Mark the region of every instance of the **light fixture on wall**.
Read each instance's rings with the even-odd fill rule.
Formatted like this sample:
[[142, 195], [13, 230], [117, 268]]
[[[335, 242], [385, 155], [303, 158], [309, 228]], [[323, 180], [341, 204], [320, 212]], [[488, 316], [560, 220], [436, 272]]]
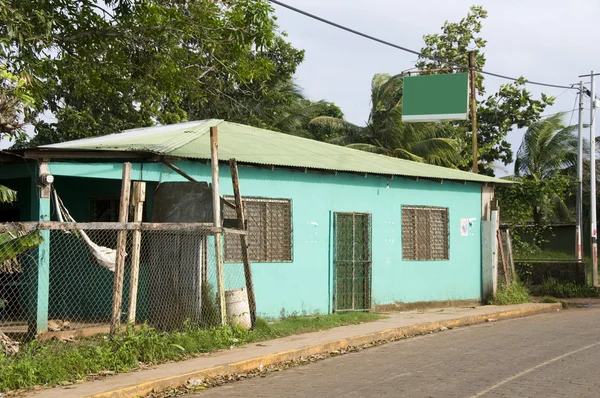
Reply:
[[54, 181], [54, 176], [46, 173], [41, 175], [40, 178], [41, 183], [46, 186], [51, 185]]

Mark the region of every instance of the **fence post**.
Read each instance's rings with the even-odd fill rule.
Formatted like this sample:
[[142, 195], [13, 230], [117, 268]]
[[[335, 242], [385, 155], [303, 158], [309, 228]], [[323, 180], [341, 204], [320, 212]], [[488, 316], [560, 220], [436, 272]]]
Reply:
[[[114, 273], [112, 307], [112, 316], [110, 326], [110, 333], [114, 334], [120, 329], [122, 299], [126, 244], [127, 234], [127, 230], [119, 230], [118, 234], [116, 250], [116, 261]], [[124, 223], [128, 222], [128, 213], [130, 197], [131, 183], [131, 163], [127, 162], [123, 164], [121, 196], [120, 197], [119, 222]]]
[[[210, 127], [211, 153], [212, 179], [213, 211], [213, 218], [214, 226], [218, 228], [222, 227], [221, 216], [221, 207], [219, 185], [218, 141], [218, 131], [216, 126]], [[222, 233], [218, 231], [215, 235], [216, 263], [217, 285], [221, 322], [222, 326], [226, 324], [226, 311], [223, 260]]]
[[[137, 229], [133, 231], [130, 282], [129, 304], [128, 311], [128, 324], [135, 324], [138, 287], [139, 272], [141, 245], [141, 230]], [[144, 205], [146, 192], [146, 183], [137, 181], [132, 184], [133, 186], [134, 222], [142, 222]]]
[[[254, 328], [256, 320], [256, 305], [254, 288], [253, 284], [251, 266], [248, 253], [248, 234], [240, 235], [242, 260], [243, 260], [247, 292], [249, 307], [250, 311], [251, 327]], [[244, 207], [240, 191], [239, 178], [236, 159], [229, 159], [235, 202], [239, 228], [246, 230]]]
[[[37, 248], [37, 257], [33, 263], [34, 267], [30, 275], [35, 291], [31, 292], [33, 297], [30, 301], [32, 313], [34, 311], [35, 317], [28, 327], [28, 334], [34, 336], [40, 333], [47, 331], [48, 325], [49, 293], [50, 245], [50, 231], [46, 230], [40, 230], [40, 234], [44, 241]], [[43, 184], [41, 181], [42, 177], [49, 174], [49, 169], [47, 161], [40, 161], [37, 168], [38, 172], [36, 177], [32, 177], [32, 197], [37, 199], [37, 203], [34, 202], [32, 220], [46, 221], [50, 221], [50, 212], [51, 208], [50, 197], [51, 189], [49, 184]]]

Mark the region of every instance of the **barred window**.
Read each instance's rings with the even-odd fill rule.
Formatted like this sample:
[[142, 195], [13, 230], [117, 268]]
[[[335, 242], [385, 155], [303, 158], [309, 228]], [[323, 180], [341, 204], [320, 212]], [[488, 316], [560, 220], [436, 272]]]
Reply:
[[[285, 262], [292, 261], [292, 227], [291, 200], [284, 199], [243, 198], [244, 210], [248, 228], [249, 258], [251, 262]], [[242, 262], [241, 249], [239, 236], [231, 234], [225, 234], [225, 262]], [[224, 218], [234, 219], [238, 218], [235, 209], [224, 206]], [[234, 198], [228, 197], [229, 201], [233, 202]]]
[[402, 206], [402, 256], [404, 260], [449, 260], [449, 213], [448, 208], [432, 207], [426, 207]]

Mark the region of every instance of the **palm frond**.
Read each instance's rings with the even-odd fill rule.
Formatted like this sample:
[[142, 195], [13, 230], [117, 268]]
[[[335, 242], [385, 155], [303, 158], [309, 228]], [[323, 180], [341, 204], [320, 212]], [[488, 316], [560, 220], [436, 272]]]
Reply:
[[387, 155], [390, 154], [390, 150], [386, 148], [380, 146], [369, 144], [357, 143], [352, 144], [346, 145], [346, 147], [350, 148], [364, 151], [374, 153]]
[[11, 203], [16, 201], [17, 199], [17, 192], [5, 186], [1, 185], [0, 186], [0, 203]]
[[21, 272], [22, 268], [18, 259], [19, 255], [27, 251], [40, 245], [44, 240], [39, 231], [27, 233], [21, 232], [9, 233], [11, 232], [0, 233], [0, 272]]

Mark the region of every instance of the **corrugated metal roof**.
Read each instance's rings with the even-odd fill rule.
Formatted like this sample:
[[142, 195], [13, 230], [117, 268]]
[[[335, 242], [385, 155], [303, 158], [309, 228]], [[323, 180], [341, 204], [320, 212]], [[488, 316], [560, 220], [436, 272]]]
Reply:
[[231, 158], [236, 158], [238, 162], [245, 163], [349, 172], [454, 180], [498, 184], [510, 184], [510, 182], [486, 176], [371, 153], [308, 139], [216, 119], [161, 126], [127, 130], [122, 133], [43, 146], [39, 148], [47, 150], [91, 150], [143, 152], [175, 157], [195, 159], [210, 159], [210, 126], [217, 126], [219, 134], [219, 159], [225, 161]]

